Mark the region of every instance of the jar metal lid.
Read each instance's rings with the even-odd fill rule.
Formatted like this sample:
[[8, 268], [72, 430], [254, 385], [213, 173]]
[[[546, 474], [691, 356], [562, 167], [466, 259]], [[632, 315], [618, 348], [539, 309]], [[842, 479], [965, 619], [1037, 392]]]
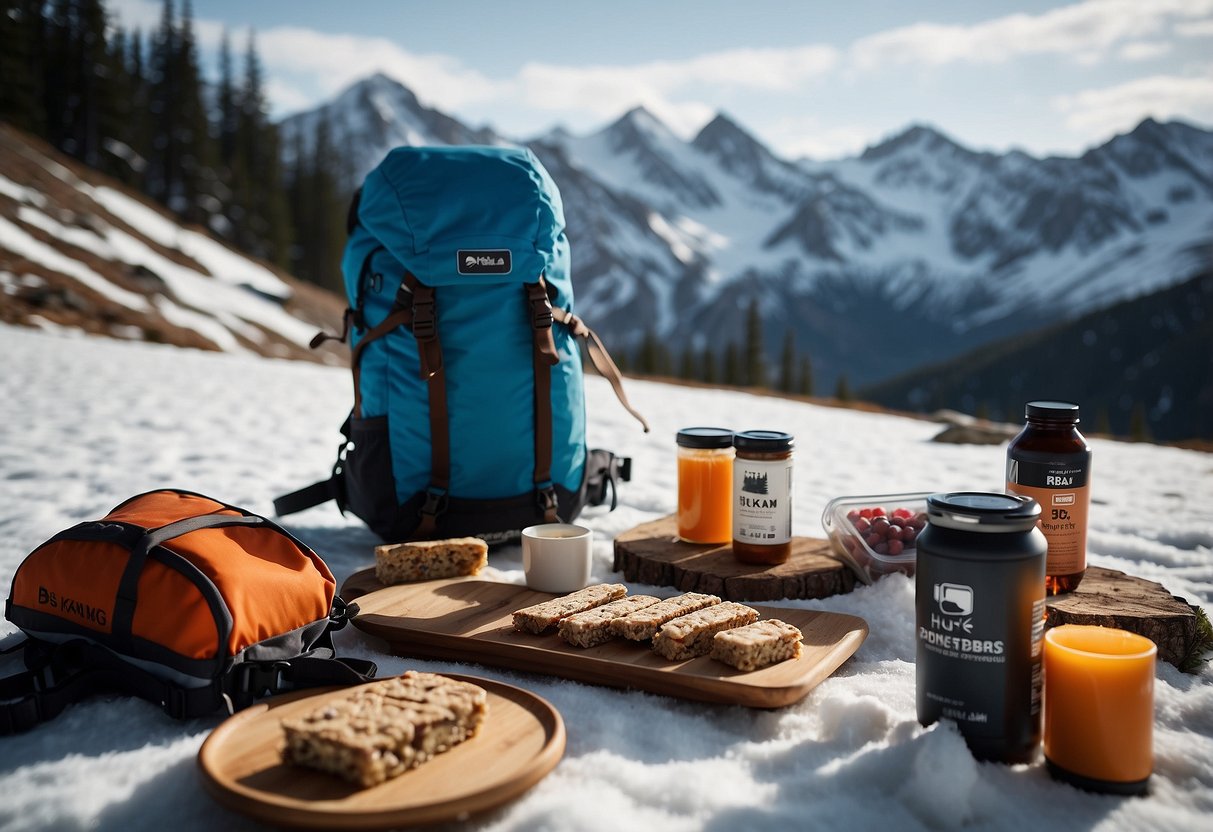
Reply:
[[690, 427], [677, 431], [676, 442], [678, 446], [690, 448], [703, 449], [728, 448], [733, 446], [734, 435], [731, 430], [713, 427]]
[[1050, 400], [1029, 401], [1025, 407], [1025, 418], [1034, 418], [1052, 420], [1079, 422], [1080, 408], [1078, 404], [1070, 402]]
[[935, 525], [953, 529], [981, 532], [1009, 532], [1030, 530], [1040, 517], [1041, 511], [1039, 504], [1031, 497], [997, 492], [949, 492], [930, 495], [926, 500], [928, 521]]
[[767, 453], [789, 451], [793, 448], [794, 440], [792, 435], [784, 432], [763, 430], [750, 430], [736, 433], [733, 440], [734, 447], [739, 450]]

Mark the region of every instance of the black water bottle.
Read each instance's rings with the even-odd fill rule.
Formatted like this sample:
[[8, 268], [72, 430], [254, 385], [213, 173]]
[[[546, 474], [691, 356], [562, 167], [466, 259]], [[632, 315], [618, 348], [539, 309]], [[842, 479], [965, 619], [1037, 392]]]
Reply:
[[999, 493], [956, 492], [932, 495], [927, 500], [928, 523], [917, 539], [916, 588], [916, 669], [918, 721], [925, 726], [943, 718], [955, 721], [975, 758], [1009, 763], [1030, 762], [1040, 741], [1041, 694], [1047, 540], [1037, 527], [1041, 507], [1031, 498]]

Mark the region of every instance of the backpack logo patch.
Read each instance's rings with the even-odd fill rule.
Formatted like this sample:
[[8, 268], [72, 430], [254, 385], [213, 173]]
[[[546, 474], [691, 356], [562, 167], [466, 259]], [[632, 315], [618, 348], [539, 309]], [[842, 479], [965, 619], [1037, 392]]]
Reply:
[[501, 250], [458, 250], [457, 255], [457, 270], [459, 274], [470, 275], [481, 275], [485, 274], [500, 275], [510, 274], [512, 267], [510, 249]]

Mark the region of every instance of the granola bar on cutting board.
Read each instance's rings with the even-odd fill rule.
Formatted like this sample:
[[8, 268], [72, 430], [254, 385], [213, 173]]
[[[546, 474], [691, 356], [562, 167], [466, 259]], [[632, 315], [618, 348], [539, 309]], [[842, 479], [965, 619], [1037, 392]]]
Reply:
[[615, 634], [631, 640], [643, 641], [653, 637], [660, 627], [668, 621], [709, 606], [720, 603], [720, 598], [714, 595], [695, 593], [685, 593], [665, 600], [622, 618], [615, 620], [611, 625]]
[[660, 599], [652, 596], [639, 595], [625, 597], [596, 608], [561, 619], [558, 625], [558, 633], [562, 639], [573, 646], [587, 648], [604, 643], [615, 637], [611, 624], [616, 619], [658, 603]]
[[752, 608], [735, 602], [724, 602], [691, 613], [663, 624], [653, 638], [653, 651], [670, 660], [681, 660], [707, 654], [711, 650], [713, 637], [717, 632], [752, 623], [758, 619], [758, 612]]
[[563, 618], [600, 606], [625, 596], [627, 591], [623, 584], [601, 584], [584, 588], [573, 593], [531, 606], [513, 613], [513, 626], [519, 631], [540, 634], [553, 627]]
[[713, 638], [710, 653], [710, 657], [743, 671], [751, 671], [786, 660], [797, 658], [801, 655], [802, 632], [792, 625], [776, 619], [769, 619], [716, 633]]

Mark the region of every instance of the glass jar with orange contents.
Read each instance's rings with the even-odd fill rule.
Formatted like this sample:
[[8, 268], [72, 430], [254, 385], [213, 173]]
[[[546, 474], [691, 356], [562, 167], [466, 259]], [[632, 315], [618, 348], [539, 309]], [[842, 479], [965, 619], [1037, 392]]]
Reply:
[[696, 543], [729, 543], [732, 533], [731, 494], [732, 490], [733, 434], [731, 430], [709, 427], [692, 427], [678, 431], [676, 439], [678, 450], [678, 498], [677, 527], [679, 540]]

